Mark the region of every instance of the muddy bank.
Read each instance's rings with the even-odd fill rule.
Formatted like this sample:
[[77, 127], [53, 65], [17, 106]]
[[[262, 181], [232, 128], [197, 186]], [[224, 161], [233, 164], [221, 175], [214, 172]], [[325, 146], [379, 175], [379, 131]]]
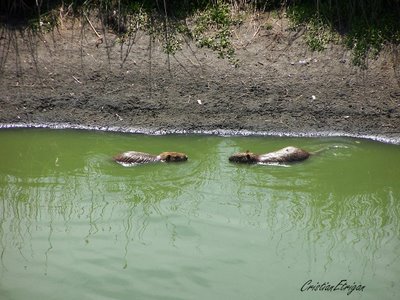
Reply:
[[97, 37], [90, 28], [83, 29], [77, 24], [65, 25], [57, 31], [44, 36], [34, 36], [26, 32], [3, 31], [0, 42], [1, 64], [0, 93], [0, 123], [21, 126], [67, 126], [153, 133], [184, 132], [229, 133], [249, 134], [336, 135], [375, 137], [379, 140], [399, 143], [400, 137], [400, 55], [392, 49], [383, 52], [377, 60], [370, 61], [368, 70], [364, 71], [351, 65], [351, 54], [340, 46], [333, 45], [322, 53], [310, 52], [300, 36], [288, 30], [284, 20], [275, 20], [273, 29], [261, 29], [257, 20], [252, 20], [235, 32], [235, 46], [240, 66], [236, 68], [227, 61], [217, 58], [216, 54], [204, 49], [199, 49], [189, 41], [184, 42], [183, 49], [174, 56], [167, 56], [156, 41], [151, 41], [145, 33], [138, 34], [131, 47], [121, 46], [115, 36], [108, 32], [106, 42], [96, 47]]

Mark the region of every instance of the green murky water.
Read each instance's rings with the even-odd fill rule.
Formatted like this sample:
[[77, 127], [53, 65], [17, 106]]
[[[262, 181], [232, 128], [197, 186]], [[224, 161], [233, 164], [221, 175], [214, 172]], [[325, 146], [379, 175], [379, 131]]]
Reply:
[[[192, 136], [150, 136], [64, 130], [19, 130], [0, 130], [0, 299], [295, 299], [398, 299], [400, 287], [400, 147], [363, 140], [338, 138], [322, 139]], [[312, 151], [329, 146], [336, 146], [291, 167], [230, 164], [227, 159], [230, 154], [248, 149], [257, 152], [271, 151], [288, 145], [294, 145]], [[189, 156], [189, 162], [176, 164], [156, 164], [127, 168], [114, 163], [110, 157], [127, 149], [155, 153], [168, 150], [186, 152]], [[364, 290], [351, 292], [345, 284], [359, 286]]]

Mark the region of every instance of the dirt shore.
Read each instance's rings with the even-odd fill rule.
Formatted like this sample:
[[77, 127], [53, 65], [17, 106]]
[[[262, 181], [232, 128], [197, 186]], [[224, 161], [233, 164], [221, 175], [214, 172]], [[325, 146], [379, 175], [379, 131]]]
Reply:
[[262, 29], [261, 20], [250, 20], [235, 32], [234, 40], [239, 66], [235, 68], [229, 61], [220, 59], [212, 51], [197, 48], [191, 41], [185, 41], [182, 51], [173, 56], [164, 54], [157, 40], [150, 43], [150, 38], [144, 33], [139, 33], [131, 47], [122, 47], [111, 33], [107, 33], [105, 41], [96, 48], [97, 36], [90, 27], [82, 29], [78, 24], [64, 25], [52, 33], [45, 35], [33, 35], [26, 31], [2, 31], [0, 39], [0, 123], [2, 127], [15, 126], [67, 126], [156, 133], [181, 132], [282, 134], [301, 135], [344, 135], [369, 137], [388, 142], [400, 144], [400, 49], [385, 49], [377, 60], [371, 60], [367, 70], [361, 70], [351, 64], [351, 52], [334, 44], [321, 53], [311, 52], [304, 43], [301, 34], [287, 30], [286, 20], [273, 20], [273, 29]]

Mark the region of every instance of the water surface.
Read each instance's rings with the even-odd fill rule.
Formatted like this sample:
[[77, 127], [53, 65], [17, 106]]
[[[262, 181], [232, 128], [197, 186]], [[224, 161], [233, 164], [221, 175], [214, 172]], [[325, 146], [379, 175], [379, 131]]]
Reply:
[[[323, 299], [342, 299], [350, 296], [359, 299], [396, 299], [400, 293], [398, 282], [400, 274], [400, 147], [359, 139], [337, 138], [294, 138], [187, 136], [153, 136], [83, 131], [35, 129], [7, 129], [0, 132], [0, 299]], [[272, 151], [290, 145], [298, 146], [310, 151], [325, 150], [304, 162], [288, 166], [231, 165], [227, 159], [234, 152], [248, 150], [260, 153]], [[186, 152], [189, 157], [189, 162], [174, 164], [159, 163], [126, 168], [112, 162], [112, 156], [127, 149], [157, 154], [163, 151]], [[309, 285], [337, 285], [343, 279], [347, 284], [364, 286], [363, 291], [324, 291], [314, 291]]]

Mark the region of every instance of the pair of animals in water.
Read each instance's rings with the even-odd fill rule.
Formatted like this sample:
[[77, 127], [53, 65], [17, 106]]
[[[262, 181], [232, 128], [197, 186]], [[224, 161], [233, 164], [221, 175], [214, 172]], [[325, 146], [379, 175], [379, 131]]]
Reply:
[[[311, 153], [299, 148], [290, 146], [282, 149], [264, 154], [256, 154], [248, 151], [236, 153], [229, 157], [229, 161], [235, 163], [255, 164], [259, 163], [264, 164], [283, 164], [303, 161], [310, 157]], [[114, 157], [114, 160], [119, 163], [126, 166], [155, 162], [180, 162], [187, 161], [188, 157], [185, 153], [173, 152], [163, 152], [158, 155], [154, 155], [146, 153], [133, 151], [129, 151], [120, 154]]]

